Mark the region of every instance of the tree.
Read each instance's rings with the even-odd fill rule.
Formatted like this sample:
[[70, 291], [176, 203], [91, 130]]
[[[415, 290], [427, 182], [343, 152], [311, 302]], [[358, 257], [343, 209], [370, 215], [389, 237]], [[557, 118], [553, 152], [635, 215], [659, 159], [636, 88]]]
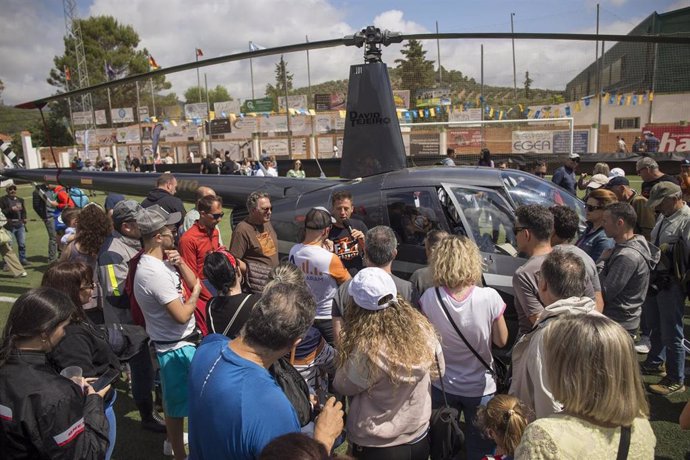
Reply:
[[[138, 50], [139, 36], [132, 27], [120, 24], [111, 16], [98, 16], [78, 20], [80, 25], [90, 86], [110, 79], [105, 69], [108, 64], [113, 70], [116, 78], [149, 72], [148, 49]], [[57, 88], [59, 93], [77, 88], [79, 80], [74, 38], [69, 35], [64, 37], [65, 55], [54, 57], [54, 67], [50, 72], [48, 83]], [[119, 85], [109, 91], [112, 107], [136, 107], [136, 84]], [[154, 92], [171, 88], [171, 84], [165, 80], [165, 76], [160, 76], [150, 79], [145, 79], [139, 82], [141, 106], [148, 105], [151, 100], [151, 91], [144, 88], [153, 81]], [[91, 94], [94, 109], [108, 109], [108, 94], [105, 89]], [[60, 111], [62, 116], [68, 116], [68, 104], [61, 104], [55, 109]], [[66, 69], [70, 70], [71, 80], [66, 80]]]
[[275, 65], [276, 85], [267, 84], [265, 92], [267, 97], [271, 97], [274, 101], [274, 107], [278, 106], [277, 102], [279, 97], [285, 97], [286, 92], [285, 88], [285, 84], [287, 81], [287, 89], [289, 94], [293, 87], [293, 74], [287, 71], [287, 63], [281, 54], [280, 61]]
[[527, 99], [531, 99], [531, 92], [530, 92], [533, 81], [529, 76], [529, 72], [527, 70], [525, 73], [524, 90], [525, 88], [525, 98]]
[[[208, 91], [208, 100], [211, 105], [217, 102], [229, 101], [233, 99], [230, 95], [227, 89], [224, 86], [218, 85], [216, 87]], [[202, 98], [201, 102], [206, 102], [207, 96], [205, 88], [199, 88], [197, 85], [189, 88], [185, 91], [184, 96], [186, 103], [199, 103], [199, 94], [201, 93]]]
[[2, 101], [1, 95], [4, 90], [4, 84], [1, 79], [0, 82], [0, 105], [4, 105]]
[[426, 53], [418, 40], [409, 40], [404, 46], [401, 53], [405, 58], [395, 60], [403, 89], [409, 89], [412, 101], [416, 100], [418, 90], [432, 87], [435, 81], [434, 62], [425, 58]]

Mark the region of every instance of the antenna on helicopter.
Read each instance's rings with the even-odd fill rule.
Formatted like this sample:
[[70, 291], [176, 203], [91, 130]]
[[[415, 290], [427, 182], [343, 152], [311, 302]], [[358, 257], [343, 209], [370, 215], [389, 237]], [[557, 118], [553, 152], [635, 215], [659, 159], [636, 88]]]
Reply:
[[364, 60], [366, 64], [381, 63], [381, 45], [388, 46], [393, 43], [401, 43], [403, 38], [401, 32], [393, 32], [386, 30], [381, 31], [380, 29], [374, 26], [368, 26], [353, 35], [343, 37], [346, 46], [356, 46], [360, 48], [365, 46], [364, 53]]

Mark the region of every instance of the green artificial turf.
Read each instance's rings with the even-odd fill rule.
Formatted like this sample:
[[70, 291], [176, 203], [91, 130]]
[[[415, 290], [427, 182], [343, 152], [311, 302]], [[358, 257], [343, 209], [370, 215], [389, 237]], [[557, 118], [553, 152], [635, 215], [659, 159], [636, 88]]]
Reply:
[[[37, 217], [31, 208], [31, 198], [32, 186], [22, 184], [18, 189], [18, 194], [25, 199], [28, 210], [27, 256], [32, 265], [27, 268], [28, 277], [15, 279], [6, 272], [0, 272], [0, 327], [3, 327], [11, 306], [9, 299], [14, 299], [30, 288], [40, 285], [41, 278], [47, 267], [47, 236], [44, 225]], [[141, 430], [139, 426], [139, 415], [124, 382], [120, 381], [116, 385], [118, 392], [118, 399], [115, 406], [118, 426], [116, 447], [112, 459], [117, 460], [137, 460], [165, 458], [162, 454], [164, 435]], [[678, 425], [678, 418], [685, 403], [689, 399], [690, 391], [667, 397], [649, 396], [651, 407], [651, 423], [657, 438], [656, 459], [675, 459], [690, 458], [690, 434], [682, 432]], [[225, 218], [220, 226], [224, 242], [229, 245], [231, 234], [229, 219]], [[629, 176], [632, 186], [639, 190], [640, 180], [638, 176]], [[686, 337], [690, 337], [690, 324], [687, 319], [690, 314], [686, 306]], [[102, 204], [106, 195], [100, 192], [93, 200]], [[659, 378], [645, 377], [646, 383], [655, 383]], [[344, 452], [344, 444], [337, 452]], [[141, 197], [130, 197], [140, 202]], [[193, 206], [189, 203], [185, 203], [188, 209]]]

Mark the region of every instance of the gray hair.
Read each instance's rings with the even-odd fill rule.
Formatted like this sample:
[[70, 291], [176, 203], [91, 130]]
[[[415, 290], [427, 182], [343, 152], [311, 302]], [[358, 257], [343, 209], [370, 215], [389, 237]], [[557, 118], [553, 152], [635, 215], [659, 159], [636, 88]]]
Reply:
[[584, 263], [578, 255], [556, 248], [544, 260], [540, 268], [541, 277], [546, 281], [549, 291], [554, 295], [560, 299], [565, 299], [571, 297], [582, 297], [587, 285], [587, 275]]
[[266, 287], [262, 296], [251, 311], [249, 317], [242, 330], [242, 336], [247, 344], [264, 348], [273, 351], [279, 351], [291, 347], [297, 339], [305, 333], [313, 322], [316, 310], [316, 303], [311, 292], [305, 285], [275, 282]]
[[251, 211], [252, 209], [256, 209], [258, 206], [258, 201], [262, 198], [266, 198], [270, 199], [270, 194], [266, 192], [254, 191], [249, 196], [247, 199], [246, 204], [247, 211]]
[[653, 159], [649, 157], [645, 157], [637, 161], [636, 166], [636, 170], [639, 171], [640, 169], [647, 168], [654, 170], [659, 169], [659, 166], [657, 162]]
[[386, 226], [381, 225], [368, 230], [365, 238], [366, 244], [365, 251], [367, 259], [374, 265], [379, 267], [384, 266], [393, 261], [395, 256], [395, 252], [397, 247], [397, 240], [395, 234], [391, 228]]

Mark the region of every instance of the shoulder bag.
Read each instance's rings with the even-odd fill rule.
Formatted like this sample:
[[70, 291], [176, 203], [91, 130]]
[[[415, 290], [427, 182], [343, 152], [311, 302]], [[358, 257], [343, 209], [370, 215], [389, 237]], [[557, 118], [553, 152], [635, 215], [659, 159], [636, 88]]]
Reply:
[[429, 429], [430, 445], [430, 456], [431, 460], [446, 460], [453, 459], [462, 448], [464, 441], [464, 435], [459, 424], [459, 413], [457, 409], [449, 406], [447, 399], [441, 374], [440, 365], [436, 354], [435, 359], [444, 400], [444, 405], [438, 408], [432, 410]]
[[286, 357], [282, 357], [268, 368], [269, 372], [274, 378], [294, 408], [301, 426], [306, 426], [313, 418], [312, 406], [309, 397], [310, 391], [308, 385], [300, 373], [294, 367]]
[[468, 342], [453, 320], [443, 300], [440, 293], [439, 287], [435, 287], [435, 291], [439, 302], [444, 311], [446, 316], [456, 332], [468, 348], [487, 369], [494, 379], [497, 387], [497, 393], [502, 394], [507, 393], [510, 387], [510, 378], [507, 365], [497, 357], [493, 356], [493, 367], [488, 364]]
[[629, 450], [631, 438], [631, 426], [622, 426], [618, 450], [617, 455], [617, 460], [626, 460], [628, 457]]

